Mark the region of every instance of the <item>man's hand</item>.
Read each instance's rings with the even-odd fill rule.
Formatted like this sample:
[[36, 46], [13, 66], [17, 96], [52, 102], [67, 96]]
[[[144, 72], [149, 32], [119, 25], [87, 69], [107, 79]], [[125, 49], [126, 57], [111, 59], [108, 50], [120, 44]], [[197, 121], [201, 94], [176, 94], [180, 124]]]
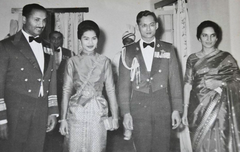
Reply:
[[124, 115], [123, 122], [123, 126], [126, 128], [124, 129], [133, 130], [133, 124], [132, 115], [131, 117], [130, 113], [128, 113]]
[[5, 124], [1, 124], [0, 127], [0, 139], [7, 139], [8, 137], [8, 130], [7, 123]]
[[180, 124], [181, 123], [181, 119], [180, 115], [178, 111], [174, 110], [172, 114], [172, 129], [176, 129]]
[[48, 121], [47, 128], [46, 132], [49, 132], [53, 130], [57, 122], [57, 119], [55, 115], [52, 115], [48, 116]]

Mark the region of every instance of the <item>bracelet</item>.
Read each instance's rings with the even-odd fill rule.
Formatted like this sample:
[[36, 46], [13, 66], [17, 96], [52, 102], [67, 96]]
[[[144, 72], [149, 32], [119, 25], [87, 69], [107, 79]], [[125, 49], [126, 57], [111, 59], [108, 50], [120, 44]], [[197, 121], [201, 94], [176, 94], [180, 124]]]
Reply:
[[64, 121], [66, 121], [66, 119], [62, 119], [58, 121], [60, 123]]

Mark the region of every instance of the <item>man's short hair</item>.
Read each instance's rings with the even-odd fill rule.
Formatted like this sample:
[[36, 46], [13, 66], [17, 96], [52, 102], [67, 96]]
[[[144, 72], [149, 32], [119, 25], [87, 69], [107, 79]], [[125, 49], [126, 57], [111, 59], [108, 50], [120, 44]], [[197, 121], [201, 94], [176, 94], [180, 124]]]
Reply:
[[145, 16], [149, 16], [149, 15], [153, 17], [155, 22], [157, 22], [157, 18], [154, 12], [151, 12], [147, 10], [139, 12], [136, 18], [136, 21], [138, 25], [139, 25], [141, 18]]
[[26, 18], [29, 17], [29, 16], [32, 12], [34, 10], [41, 10], [45, 12], [47, 12], [47, 10], [42, 6], [38, 4], [32, 3], [34, 4], [28, 4], [24, 6], [22, 11], [22, 15], [26, 17]]
[[52, 35], [54, 34], [58, 34], [62, 37], [60, 38], [63, 38], [63, 34], [61, 32], [57, 31], [54, 31], [49, 34], [49, 39], [51, 39]]

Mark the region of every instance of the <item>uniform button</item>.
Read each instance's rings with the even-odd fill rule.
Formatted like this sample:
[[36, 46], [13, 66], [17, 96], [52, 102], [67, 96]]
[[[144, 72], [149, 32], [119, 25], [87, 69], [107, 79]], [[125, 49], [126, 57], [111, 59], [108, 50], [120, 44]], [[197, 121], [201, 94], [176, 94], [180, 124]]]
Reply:
[[162, 72], [160, 68], [159, 73], [161, 73]]
[[47, 90], [46, 92], [48, 93], [50, 91]]
[[32, 90], [28, 90], [29, 94], [31, 91]]
[[53, 71], [53, 69], [50, 70]]
[[21, 71], [25, 70], [23, 69], [25, 68], [21, 68]]
[[150, 79], [145, 80], [148, 82], [149, 80]]
[[139, 89], [139, 86], [136, 86], [137, 89]]
[[28, 81], [28, 79], [25, 79], [25, 81]]
[[42, 80], [40, 79], [36, 79], [40, 82]]
[[151, 80], [153, 80], [152, 76], [150, 79]]
[[160, 85], [160, 87], [163, 87], [163, 85]]
[[47, 80], [50, 82], [51, 80], [52, 79]]

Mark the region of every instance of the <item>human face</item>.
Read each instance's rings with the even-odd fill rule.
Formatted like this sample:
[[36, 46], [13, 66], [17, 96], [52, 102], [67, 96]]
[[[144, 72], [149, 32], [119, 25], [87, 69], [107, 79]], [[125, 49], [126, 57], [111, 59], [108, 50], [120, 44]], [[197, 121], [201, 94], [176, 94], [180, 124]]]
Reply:
[[63, 39], [61, 35], [57, 33], [55, 33], [51, 35], [50, 42], [51, 43], [53, 44], [55, 48], [57, 48], [61, 46], [62, 46], [63, 42]]
[[143, 16], [140, 20], [139, 25], [138, 25], [141, 36], [144, 41], [148, 42], [152, 41], [155, 37], [156, 31], [158, 27], [158, 23], [155, 22], [153, 17], [150, 15], [146, 16]]
[[211, 27], [207, 27], [203, 29], [201, 34], [199, 40], [202, 44], [203, 47], [206, 48], [214, 48], [216, 43], [218, 39], [217, 40], [217, 36], [213, 28]]
[[98, 41], [98, 39], [95, 32], [93, 30], [89, 30], [89, 31], [84, 32], [80, 40], [81, 44], [83, 48], [83, 51], [88, 52], [92, 52], [96, 49]]
[[23, 16], [23, 30], [27, 33], [35, 37], [41, 34], [43, 31], [46, 25], [46, 20], [47, 16], [45, 11], [33, 9], [31, 13], [28, 17]]

